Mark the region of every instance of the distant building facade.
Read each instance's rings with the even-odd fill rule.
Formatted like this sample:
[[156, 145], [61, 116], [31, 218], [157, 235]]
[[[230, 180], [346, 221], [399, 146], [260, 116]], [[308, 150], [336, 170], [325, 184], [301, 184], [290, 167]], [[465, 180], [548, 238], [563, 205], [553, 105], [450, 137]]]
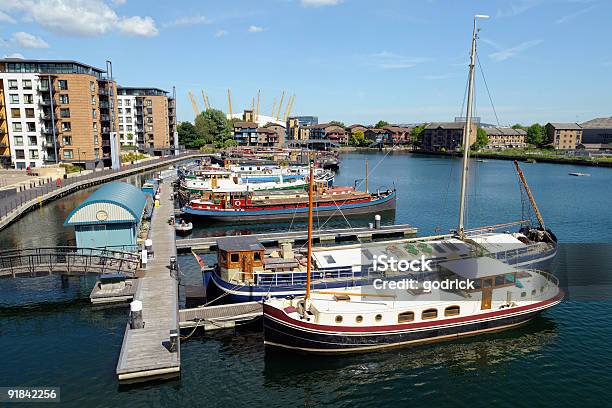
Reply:
[[316, 116], [295, 116], [294, 118], [297, 120], [300, 126], [308, 126], [317, 125], [318, 123], [318, 117]]
[[[426, 125], [422, 132], [422, 149], [428, 151], [451, 151], [458, 150], [462, 146], [465, 123], [461, 122], [434, 122]], [[477, 133], [477, 125], [473, 122], [470, 134], [470, 139], [469, 144], [471, 145], [476, 141]]]
[[256, 122], [248, 121], [234, 121], [233, 133], [234, 139], [239, 145], [248, 146], [254, 146], [258, 144], [259, 138], [257, 130], [258, 130], [258, 126]]
[[545, 126], [548, 142], [552, 144], [556, 150], [575, 150], [582, 142], [582, 127], [576, 123], [549, 123]]
[[527, 147], [526, 138], [526, 131], [522, 129], [514, 129], [510, 127], [483, 127], [482, 129], [486, 132], [488, 139], [487, 149], [492, 149], [501, 150], [509, 148], [523, 148]]

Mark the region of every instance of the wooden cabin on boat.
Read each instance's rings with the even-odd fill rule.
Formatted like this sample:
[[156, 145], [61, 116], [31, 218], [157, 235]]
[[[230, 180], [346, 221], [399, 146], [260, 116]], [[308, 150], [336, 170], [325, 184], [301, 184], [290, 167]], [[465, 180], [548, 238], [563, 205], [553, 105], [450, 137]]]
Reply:
[[227, 282], [238, 281], [252, 281], [254, 277], [255, 272], [263, 272], [264, 268], [264, 258], [265, 248], [256, 238], [248, 236], [222, 237], [217, 240], [218, 254], [218, 258], [217, 262], [221, 278]]

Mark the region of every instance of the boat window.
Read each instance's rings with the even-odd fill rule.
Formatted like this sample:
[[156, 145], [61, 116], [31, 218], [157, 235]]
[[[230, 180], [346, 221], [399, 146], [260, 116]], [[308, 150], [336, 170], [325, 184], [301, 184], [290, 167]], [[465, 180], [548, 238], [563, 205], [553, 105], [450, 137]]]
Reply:
[[341, 323], [343, 320], [343, 319], [341, 315], [337, 315], [335, 318], [335, 322], [337, 323]]
[[472, 280], [474, 289], [478, 290], [481, 289], [481, 280], [477, 279], [476, 280]]
[[456, 305], [452, 305], [454, 306], [450, 306], [445, 309], [445, 315], [446, 317], [451, 316], [456, 316], [460, 314], [460, 306]]
[[261, 260], [261, 256], [260, 252], [255, 252], [254, 255], [254, 259], [255, 261], [259, 261]]
[[334, 300], [337, 301], [350, 301], [350, 296], [346, 294], [337, 294], [335, 295], [334, 296]]
[[504, 275], [499, 275], [495, 277], [495, 286], [501, 286], [505, 284], [505, 279]]
[[329, 255], [325, 255], [324, 258], [325, 259], [327, 263], [331, 264], [336, 263], [335, 258], [334, 260], [333, 256]]
[[511, 284], [515, 282], [515, 278], [514, 274], [506, 274], [505, 277], [506, 283]]
[[232, 253], [230, 256], [230, 261], [233, 262], [238, 262], [239, 260], [239, 254], [235, 253]]
[[491, 288], [493, 283], [492, 279], [483, 279], [483, 287], [486, 288]]
[[356, 321], [357, 323], [361, 323], [363, 320], [363, 316], [359, 315], [357, 316], [356, 317]]
[[404, 312], [399, 314], [398, 317], [398, 323], [402, 323], [414, 321], [414, 312], [408, 311], [409, 312]]
[[438, 313], [437, 309], [426, 309], [428, 310], [424, 310], [422, 313], [421, 319], [424, 320], [433, 319], [437, 318], [437, 313]]
[[537, 292], [534, 288], [531, 293], [532, 296], [535, 296]]
[[382, 316], [381, 314], [377, 314], [375, 317], [375, 321], [380, 322], [382, 320]]
[[521, 297], [526, 297], [526, 292], [521, 292]]

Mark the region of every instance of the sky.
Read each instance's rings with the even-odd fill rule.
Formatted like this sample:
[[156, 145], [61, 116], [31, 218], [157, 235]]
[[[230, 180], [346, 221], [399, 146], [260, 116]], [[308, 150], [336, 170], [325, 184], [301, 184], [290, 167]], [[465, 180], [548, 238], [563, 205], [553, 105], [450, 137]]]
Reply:
[[0, 0], [0, 56], [22, 57], [36, 59], [71, 59], [102, 68], [111, 59], [114, 77], [120, 85], [157, 87], [171, 91], [175, 85], [179, 120], [193, 120], [194, 113], [187, 93], [192, 90], [202, 110], [201, 88], [208, 96], [211, 106], [227, 112], [227, 89], [231, 88], [234, 113], [250, 107], [252, 99], [261, 90], [261, 114], [270, 114], [275, 96], [296, 94], [292, 115], [317, 115], [320, 123], [332, 120], [369, 125], [383, 119], [394, 124], [452, 120], [460, 115], [466, 89], [473, 14], [488, 14], [492, 18], [479, 21], [478, 54], [481, 68], [476, 71], [475, 115], [488, 123], [579, 122], [612, 114], [612, 24], [612, 1], [604, 0], [205, 0], [146, 1], [136, 0]]

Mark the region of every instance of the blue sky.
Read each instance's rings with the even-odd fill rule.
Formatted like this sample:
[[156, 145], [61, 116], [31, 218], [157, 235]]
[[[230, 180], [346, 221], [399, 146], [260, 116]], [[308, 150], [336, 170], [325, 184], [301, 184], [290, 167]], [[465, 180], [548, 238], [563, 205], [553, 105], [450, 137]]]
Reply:
[[[460, 113], [466, 81], [473, 13], [489, 14], [492, 18], [481, 23], [479, 56], [501, 124], [583, 120], [612, 115], [612, 47], [611, 2], [607, 0], [379, 0], [227, 0], [223, 1], [59, 0], [0, 0], [0, 56], [21, 55], [27, 58], [75, 59], [101, 68], [107, 58], [113, 61], [115, 77], [120, 84], [132, 86], [155, 86], [170, 90], [176, 85], [179, 121], [194, 119], [187, 92], [193, 91], [202, 107], [200, 88], [204, 88], [212, 105], [227, 111], [226, 88], [232, 89], [234, 112], [251, 105], [251, 98], [262, 89], [262, 113], [270, 114], [274, 96], [296, 94], [293, 114], [318, 115], [321, 121], [338, 120], [348, 123], [372, 123], [380, 119], [404, 123], [452, 119]], [[476, 111], [486, 122], [497, 123], [481, 77], [477, 72]]]

